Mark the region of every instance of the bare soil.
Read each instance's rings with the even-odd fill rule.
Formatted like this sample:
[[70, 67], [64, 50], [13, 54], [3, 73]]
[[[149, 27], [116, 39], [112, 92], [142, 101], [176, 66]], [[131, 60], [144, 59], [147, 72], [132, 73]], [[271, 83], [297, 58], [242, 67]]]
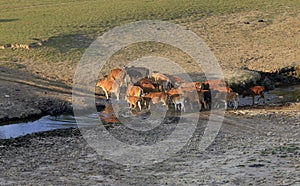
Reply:
[[[214, 143], [204, 151], [199, 151], [198, 148], [204, 128], [198, 127], [194, 135], [184, 148], [165, 161], [146, 166], [131, 166], [121, 165], [106, 159], [96, 153], [81, 135], [79, 129], [67, 129], [35, 134], [15, 139], [0, 141], [0, 153], [1, 185], [41, 185], [50, 183], [56, 185], [68, 184], [85, 185], [183, 185], [299, 185], [300, 163], [299, 129], [300, 123], [299, 103], [288, 106], [268, 108], [246, 109], [227, 112], [223, 125]], [[157, 133], [146, 137], [148, 140], [161, 134]], [[83, 130], [90, 130], [94, 132], [97, 128], [87, 128]], [[116, 133], [118, 126], [112, 129]], [[143, 145], [143, 140], [138, 142]], [[124, 135], [121, 131], [118, 135]]]
[[[29, 135], [21, 138], [0, 141], [0, 185], [42, 185], [50, 183], [56, 185], [68, 184], [89, 185], [200, 185], [300, 185], [300, 103], [295, 103], [278, 107], [262, 106], [258, 107], [241, 108], [236, 111], [228, 111], [221, 129], [214, 143], [204, 151], [197, 151], [196, 147], [199, 142], [202, 128], [198, 129], [199, 135], [195, 135], [185, 148], [169, 159], [149, 166], [139, 167], [120, 165], [105, 159], [97, 154], [87, 143], [81, 135], [79, 129], [66, 129]], [[253, 12], [234, 14], [226, 16], [216, 16], [182, 24], [204, 38], [219, 60], [223, 68], [231, 70], [226, 76], [240, 77], [241, 68], [265, 72], [273, 72], [288, 66], [299, 66], [300, 31], [299, 12], [277, 14], [258, 12]], [[22, 61], [26, 68], [21, 70], [0, 67], [0, 123], [10, 122], [21, 119], [26, 119], [47, 114], [59, 114], [65, 112], [72, 112], [71, 104], [72, 80], [76, 67], [62, 63], [54, 65]], [[106, 69], [122, 66], [116, 61], [125, 57], [121, 54], [112, 59], [111, 65]], [[173, 59], [190, 60], [173, 52]], [[134, 53], [130, 60], [138, 57]], [[191, 74], [194, 69], [190, 67]]]

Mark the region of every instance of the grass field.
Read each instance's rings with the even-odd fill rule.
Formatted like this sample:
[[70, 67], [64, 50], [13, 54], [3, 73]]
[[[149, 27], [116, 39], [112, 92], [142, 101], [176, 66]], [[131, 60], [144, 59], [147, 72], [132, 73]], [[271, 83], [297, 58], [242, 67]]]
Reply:
[[288, 7], [299, 10], [300, 6], [299, 0], [291, 0], [287, 1], [283, 0], [249, 0], [245, 1], [231, 0], [89, 0], [82, 1], [80, 0], [0, 0], [0, 46], [9, 43], [27, 44], [35, 42], [34, 38], [50, 41], [42, 47], [30, 50], [19, 49], [15, 50], [8, 49], [0, 50], [0, 61], [5, 62], [28, 59], [36, 61], [46, 61], [51, 62], [64, 61], [73, 63], [78, 61], [85, 50], [95, 38], [111, 28], [121, 24], [139, 20], [151, 19], [164, 20], [170, 20], [174, 22], [187, 22], [196, 20], [206, 16], [229, 14], [236, 12], [255, 10], [277, 10]]

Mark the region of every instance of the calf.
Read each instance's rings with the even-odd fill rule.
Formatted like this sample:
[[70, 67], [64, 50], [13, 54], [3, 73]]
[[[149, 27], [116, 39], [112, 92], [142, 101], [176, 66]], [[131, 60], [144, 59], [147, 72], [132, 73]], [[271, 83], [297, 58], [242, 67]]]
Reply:
[[[169, 92], [168, 90], [168, 95], [171, 97], [175, 95], [178, 95], [182, 97], [183, 98], [178, 97], [177, 99], [182, 101], [182, 100], [189, 103], [192, 110], [193, 110], [193, 103], [195, 102], [199, 103], [198, 104], [201, 112], [203, 106], [201, 105], [204, 105], [204, 108], [207, 109], [209, 108], [209, 102], [210, 102], [208, 98], [209, 97], [208, 94], [210, 94], [209, 90], [202, 90], [196, 91], [194, 87], [193, 87], [195, 84], [191, 84], [193, 85], [192, 87], [186, 88], [188, 87], [175, 89], [173, 87]], [[178, 100], [177, 102], [179, 102]], [[185, 110], [185, 107], [184, 108]]]
[[227, 94], [226, 92], [225, 104], [225, 108], [227, 111], [228, 105], [229, 102], [233, 102], [234, 106], [233, 108], [236, 109], [238, 108], [239, 100], [239, 94], [235, 92], [228, 92]]
[[119, 100], [120, 90], [120, 85], [113, 79], [109, 77], [105, 77], [107, 78], [98, 81], [96, 85], [98, 87], [102, 88], [105, 94], [107, 100], [108, 98], [109, 100], [108, 93], [114, 93], [117, 98], [117, 100]]
[[252, 105], [254, 105], [254, 100], [256, 95], [257, 95], [261, 96], [258, 98], [258, 102], [260, 98], [263, 98], [264, 100], [264, 104], [265, 102], [265, 98], [264, 94], [265, 88], [262, 86], [254, 86], [247, 90], [245, 90], [242, 92], [242, 96], [243, 98], [247, 96], [253, 97], [252, 98]]
[[140, 112], [142, 108], [141, 107], [141, 102], [142, 98], [140, 97], [132, 96], [128, 96], [127, 99], [126, 99], [129, 104], [129, 107], [132, 109], [136, 109], [136, 108], [138, 105]]
[[179, 94], [172, 94], [174, 95], [170, 96], [170, 99], [173, 104], [174, 104], [175, 108], [175, 110], [183, 110], [185, 113], [185, 107], [184, 102], [185, 100], [183, 96]]

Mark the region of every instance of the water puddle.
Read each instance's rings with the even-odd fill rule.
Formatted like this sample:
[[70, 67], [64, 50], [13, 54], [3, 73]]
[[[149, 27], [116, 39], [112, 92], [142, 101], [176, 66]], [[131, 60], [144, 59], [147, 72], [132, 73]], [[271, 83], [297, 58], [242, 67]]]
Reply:
[[[176, 123], [180, 120], [185, 118], [177, 114], [179, 112], [169, 111], [158, 108], [151, 112], [134, 112], [125, 106], [118, 109], [120, 110], [115, 115], [114, 111], [117, 108], [107, 107], [103, 110], [101, 112], [86, 116], [89, 119], [95, 119], [95, 122], [99, 122], [99, 117], [104, 125], [110, 125], [126, 123], [127, 124], [125, 128], [136, 129], [146, 131], [153, 128], [157, 128], [161, 123]], [[62, 115], [58, 116], [45, 116], [35, 121], [12, 124], [4, 125], [0, 126], [0, 139], [4, 139], [13, 138], [37, 132], [48, 131], [56, 129], [73, 128], [82, 127], [86, 127], [86, 124], [80, 124], [76, 123], [74, 116], [68, 115]], [[274, 90], [270, 91], [265, 94], [267, 100], [267, 104], [273, 104], [285, 102], [294, 102], [300, 100], [300, 85], [295, 85], [293, 86], [277, 88]], [[246, 105], [251, 103], [251, 98], [241, 98], [241, 106]], [[143, 124], [147, 123], [147, 125]]]
[[294, 85], [292, 86], [276, 88], [275, 90], [270, 91], [270, 94], [273, 95], [277, 96], [278, 99], [285, 102], [295, 102], [300, 101], [300, 85]]
[[[37, 132], [48, 131], [56, 129], [72, 128], [83, 127], [87, 125], [81, 124], [77, 124], [75, 119], [74, 116], [70, 115], [61, 115], [59, 116], [45, 116], [40, 118], [40, 119], [33, 121], [20, 123], [4, 125], [0, 126], [0, 139], [4, 139], [13, 138], [26, 135], [27, 134], [31, 134]], [[88, 116], [88, 117], [92, 118], [96, 116]]]

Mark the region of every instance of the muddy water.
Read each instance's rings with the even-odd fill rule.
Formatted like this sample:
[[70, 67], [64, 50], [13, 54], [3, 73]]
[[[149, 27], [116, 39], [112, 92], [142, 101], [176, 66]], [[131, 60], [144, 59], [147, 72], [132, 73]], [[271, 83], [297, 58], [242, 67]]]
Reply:
[[270, 92], [271, 95], [273, 95], [277, 96], [279, 100], [286, 102], [296, 102], [300, 101], [300, 85], [293, 85], [295, 86], [291, 86], [276, 88], [275, 90], [271, 91]]
[[[164, 107], [156, 107], [153, 112], [146, 111], [140, 112], [132, 111], [125, 106], [121, 109], [107, 106], [103, 111], [87, 116], [90, 119], [95, 119], [97, 122], [99, 117], [104, 125], [111, 125], [124, 123], [128, 124], [126, 127], [133, 129], [143, 130], [146, 131], [154, 128], [158, 126], [162, 123], [177, 123], [181, 118], [181, 113], [175, 112], [171, 110], [167, 111]], [[46, 131], [57, 129], [76, 127], [83, 127], [88, 126], [84, 124], [80, 124], [76, 123], [74, 116], [66, 115], [61, 115], [59, 116], [45, 116], [37, 120], [29, 122], [18, 123], [0, 126], [0, 139], [13, 138], [37, 132]], [[277, 88], [274, 90], [265, 93], [266, 100], [267, 105], [274, 105], [286, 102], [294, 102], [300, 100], [300, 85], [295, 85], [293, 86]], [[251, 105], [252, 99], [248, 97], [244, 98], [240, 98], [240, 106]], [[257, 101], [258, 97], [256, 97], [255, 100], [257, 105], [263, 104], [262, 100]], [[140, 125], [141, 122], [144, 123], [148, 120], [147, 125]], [[115, 115], [114, 110], [118, 110]]]
[[[61, 115], [59, 116], [46, 116], [42, 117], [39, 119], [34, 121], [4, 125], [0, 126], [0, 139], [4, 139], [13, 138], [26, 135], [27, 134], [36, 133], [34, 132], [48, 131], [56, 129], [70, 128], [83, 127], [87, 125], [81, 124], [77, 124], [75, 119], [74, 116], [68, 115]], [[87, 116], [91, 118], [96, 117], [94, 116]]]

